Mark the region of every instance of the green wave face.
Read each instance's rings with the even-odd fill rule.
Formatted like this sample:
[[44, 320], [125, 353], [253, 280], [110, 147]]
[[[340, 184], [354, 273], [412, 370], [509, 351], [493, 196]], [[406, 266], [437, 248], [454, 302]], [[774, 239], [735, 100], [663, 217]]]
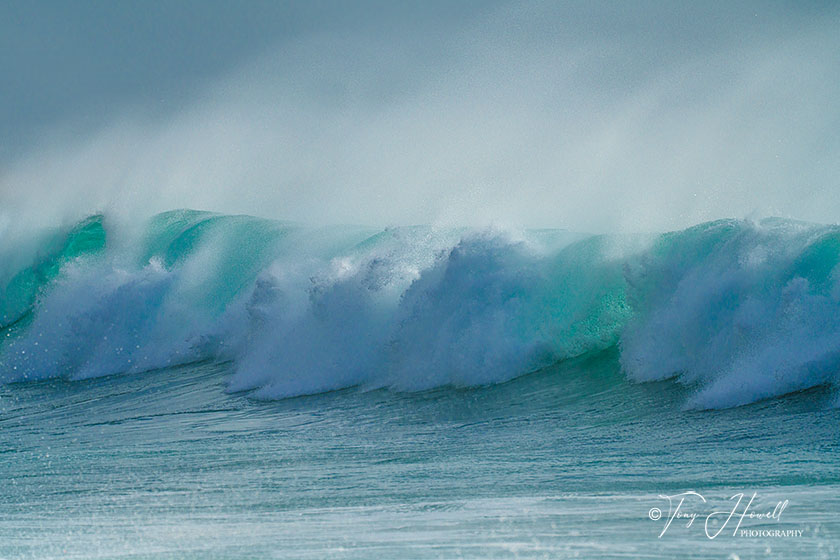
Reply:
[[0, 329], [6, 329], [24, 320], [31, 312], [38, 296], [59, 274], [63, 266], [78, 259], [98, 254], [104, 251], [106, 244], [106, 234], [103, 225], [103, 216], [97, 215], [83, 220], [68, 231], [53, 233], [41, 246], [32, 264], [17, 272], [6, 284], [0, 293]]
[[282, 223], [246, 216], [231, 216], [188, 210], [180, 210], [157, 215], [149, 222], [139, 259], [140, 266], [157, 261], [166, 269], [189, 268], [191, 272], [189, 280], [185, 282], [181, 296], [190, 300], [192, 304], [202, 306], [215, 313], [222, 312], [229, 301], [250, 285], [267, 263], [282, 250], [281, 243], [293, 228]]

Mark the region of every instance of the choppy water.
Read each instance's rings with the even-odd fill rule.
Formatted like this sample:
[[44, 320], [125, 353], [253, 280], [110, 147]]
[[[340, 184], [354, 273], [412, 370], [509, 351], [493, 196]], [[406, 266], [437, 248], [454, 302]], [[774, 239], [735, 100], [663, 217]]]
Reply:
[[[223, 392], [231, 365], [205, 364], [77, 382], [53, 380], [5, 385], [0, 396], [0, 474], [3, 479], [0, 557], [5, 558], [659, 558], [725, 558], [734, 553], [741, 558], [836, 558], [840, 544], [840, 509], [837, 434], [840, 411], [826, 406], [831, 395], [819, 389], [780, 399], [727, 410], [682, 411], [686, 390], [669, 382], [632, 384], [621, 378], [615, 353], [609, 351], [491, 387], [406, 393], [348, 390], [266, 403]], [[779, 521], [744, 520], [742, 527], [803, 530], [799, 538], [705, 537], [699, 520], [693, 528], [674, 525], [659, 539], [663, 524], [648, 518], [649, 509], [667, 504], [657, 495], [678, 493], [694, 489], [724, 509], [734, 492], [758, 492], [758, 504], [772, 508], [777, 501], [790, 500]]]

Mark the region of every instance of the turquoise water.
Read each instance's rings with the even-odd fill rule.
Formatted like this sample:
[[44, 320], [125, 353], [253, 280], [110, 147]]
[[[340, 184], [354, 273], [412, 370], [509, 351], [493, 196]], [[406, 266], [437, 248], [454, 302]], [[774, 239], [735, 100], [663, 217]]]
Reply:
[[0, 386], [0, 558], [837, 558], [840, 541], [838, 442], [840, 355], [840, 228], [785, 220], [721, 220], [666, 234], [594, 236], [557, 230], [521, 231], [448, 229], [419, 226], [376, 230], [360, 227], [315, 228], [251, 217], [179, 210], [133, 225], [95, 215], [75, 225], [4, 238], [0, 244]]
[[[829, 396], [821, 389], [729, 410], [682, 411], [685, 389], [669, 382], [630, 384], [619, 376], [615, 352], [606, 352], [490, 387], [403, 393], [349, 390], [270, 402], [224, 393], [229, 364], [206, 364], [78, 382], [55, 380], [7, 385], [2, 389], [0, 431], [3, 517], [0, 521], [0, 558], [727, 558], [733, 552], [741, 558], [836, 558], [840, 544], [837, 426], [840, 411], [826, 407]], [[706, 537], [700, 527], [673, 526], [659, 539], [662, 524], [648, 519], [649, 510], [665, 503], [657, 495], [694, 490], [723, 506], [734, 492], [757, 492], [762, 504], [790, 501], [779, 522], [744, 521], [744, 527], [802, 529], [799, 538]]]

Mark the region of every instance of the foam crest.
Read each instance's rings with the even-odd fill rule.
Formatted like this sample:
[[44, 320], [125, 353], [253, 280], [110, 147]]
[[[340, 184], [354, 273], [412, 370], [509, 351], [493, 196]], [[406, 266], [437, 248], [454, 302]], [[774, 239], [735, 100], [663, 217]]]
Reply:
[[310, 228], [248, 217], [181, 211], [157, 215], [134, 237], [99, 216], [45, 237], [49, 241], [2, 280], [3, 343], [0, 349], [0, 377], [4, 382], [52, 377], [87, 378], [208, 359], [233, 362], [229, 388], [267, 400], [356, 386], [414, 391], [443, 386], [472, 386], [502, 382], [562, 360], [619, 345], [621, 366], [630, 379], [641, 382], [673, 378], [695, 388], [687, 407], [712, 408], [736, 406], [822, 385], [837, 385], [840, 366], [840, 228], [779, 220], [754, 223], [729, 219], [657, 236], [586, 236], [547, 230], [521, 232], [413, 227], [374, 230], [362, 228]]

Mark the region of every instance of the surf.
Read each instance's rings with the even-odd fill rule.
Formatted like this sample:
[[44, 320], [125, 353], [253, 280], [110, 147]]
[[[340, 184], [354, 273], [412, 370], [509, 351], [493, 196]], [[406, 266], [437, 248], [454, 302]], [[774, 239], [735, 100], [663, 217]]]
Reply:
[[561, 230], [523, 230], [416, 227], [315, 227], [248, 216], [178, 210], [156, 215], [136, 229], [106, 215], [93, 215], [72, 226], [42, 231], [26, 243], [0, 239], [0, 334], [0, 380], [7, 383], [52, 378], [85, 379], [151, 370], [206, 360], [232, 363], [228, 388], [261, 399], [276, 399], [352, 387], [416, 391], [440, 387], [471, 387], [504, 382], [572, 358], [614, 349], [623, 375], [633, 382], [672, 380], [691, 389], [683, 405], [688, 408], [727, 408], [822, 386], [837, 387], [840, 367], [840, 231], [839, 227], [785, 220], [721, 220], [663, 234], [588, 235]]

